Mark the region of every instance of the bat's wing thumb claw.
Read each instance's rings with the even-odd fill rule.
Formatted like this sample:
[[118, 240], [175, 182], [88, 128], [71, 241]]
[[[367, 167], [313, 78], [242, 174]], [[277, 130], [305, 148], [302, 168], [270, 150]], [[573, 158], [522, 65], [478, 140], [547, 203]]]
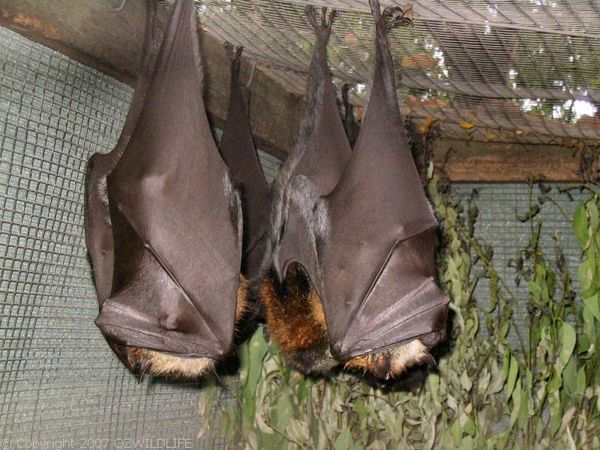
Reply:
[[278, 283], [282, 283], [285, 277], [285, 269], [284, 264], [281, 263], [280, 258], [276, 257], [273, 261], [273, 270], [277, 279]]

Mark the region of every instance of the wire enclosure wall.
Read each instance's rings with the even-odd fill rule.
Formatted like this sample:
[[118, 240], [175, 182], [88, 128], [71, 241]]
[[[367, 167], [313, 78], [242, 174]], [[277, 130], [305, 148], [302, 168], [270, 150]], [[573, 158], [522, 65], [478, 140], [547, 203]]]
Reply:
[[[457, 198], [465, 205], [475, 189], [476, 193], [475, 203], [479, 212], [475, 230], [476, 237], [493, 248], [493, 265], [515, 298], [514, 317], [516, 327], [522, 339], [526, 341], [528, 314], [527, 306], [529, 293], [527, 283], [522, 280], [517, 284], [514, 262], [519, 256], [519, 251], [526, 247], [531, 236], [531, 223], [518, 220], [517, 216], [525, 217], [529, 209], [529, 185], [525, 183], [476, 183], [454, 185]], [[558, 255], [556, 249], [561, 248], [575, 287], [579, 286], [577, 272], [581, 259], [581, 251], [572, 228], [571, 219], [579, 202], [586, 197], [581, 191], [558, 192], [567, 185], [553, 184], [551, 194], [552, 201], [547, 201], [541, 206], [539, 214], [533, 220], [543, 223], [540, 235], [540, 247], [549, 266], [555, 267]], [[484, 308], [490, 307], [489, 279], [481, 279], [475, 289], [474, 300]], [[515, 348], [519, 348], [518, 335], [513, 329], [508, 337]], [[537, 186], [533, 186], [531, 200], [535, 201], [541, 195]], [[473, 276], [482, 269], [480, 261], [473, 270]], [[481, 333], [487, 332], [483, 326]]]
[[[600, 5], [596, 0], [483, 0], [381, 1], [383, 5], [413, 6], [414, 26], [397, 29], [391, 33], [392, 50], [401, 82], [404, 111], [417, 123], [439, 120], [441, 137], [489, 142], [552, 143], [569, 146], [582, 140], [596, 143], [600, 138]], [[306, 1], [302, 0], [202, 0], [198, 5], [204, 27], [219, 39], [246, 46], [246, 55], [254, 59], [289, 90], [303, 95], [314, 37], [304, 17], [305, 4], [338, 8], [339, 12], [329, 47], [330, 65], [339, 82], [356, 83], [354, 102], [361, 104], [368, 96], [368, 83], [373, 57], [372, 21], [367, 0]]]
[[115, 144], [122, 127], [132, 93], [130, 87], [0, 27], [0, 343], [0, 439], [8, 439], [13, 445], [58, 445], [65, 439], [75, 448], [85, 446], [90, 438], [100, 438], [114, 446], [117, 440], [146, 439], [148, 445], [165, 438], [181, 438], [195, 446], [202, 420], [197, 413], [198, 384], [166, 383], [156, 380], [139, 384], [112, 353], [94, 323], [98, 308], [83, 236], [83, 182], [87, 160], [93, 152], [108, 152]]

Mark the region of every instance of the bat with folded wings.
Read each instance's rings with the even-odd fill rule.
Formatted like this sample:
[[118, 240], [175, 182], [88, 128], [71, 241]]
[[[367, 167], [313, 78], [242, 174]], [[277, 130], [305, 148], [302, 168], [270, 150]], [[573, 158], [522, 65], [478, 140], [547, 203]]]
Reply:
[[290, 364], [305, 372], [324, 371], [342, 363], [346, 368], [363, 370], [381, 379], [395, 378], [411, 366], [434, 362], [428, 350], [445, 336], [448, 301], [436, 284], [434, 258], [435, 236], [438, 223], [427, 199], [411, 155], [399, 107], [388, 33], [392, 26], [409, 20], [402, 8], [390, 7], [381, 11], [377, 0], [370, 0], [375, 26], [375, 58], [370, 98], [355, 147], [351, 150], [336, 104], [335, 93], [327, 60], [327, 45], [335, 16], [324, 9], [320, 21], [313, 7], [307, 7], [308, 19], [316, 34], [316, 43], [309, 74], [307, 110], [296, 146], [279, 173], [273, 192], [267, 256], [263, 264], [262, 298], [271, 336], [281, 348]]
[[244, 313], [247, 295], [247, 282], [241, 273], [243, 229], [241, 200], [214, 141], [205, 110], [202, 93], [202, 67], [199, 49], [197, 15], [193, 0], [177, 0], [171, 9], [162, 41], [157, 30], [155, 0], [147, 0], [147, 20], [143, 62], [129, 113], [119, 142], [111, 153], [104, 155], [95, 154], [90, 160], [86, 180], [86, 206], [85, 221], [86, 241], [92, 264], [100, 309], [96, 322], [111, 347], [130, 370], [160, 375], [194, 377], [204, 373], [232, 352], [236, 324]]

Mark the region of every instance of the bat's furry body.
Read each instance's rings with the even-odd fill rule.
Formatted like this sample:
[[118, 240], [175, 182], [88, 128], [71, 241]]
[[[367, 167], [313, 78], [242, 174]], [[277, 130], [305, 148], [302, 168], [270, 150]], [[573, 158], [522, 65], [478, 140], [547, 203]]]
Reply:
[[261, 292], [271, 336], [285, 354], [288, 362], [303, 373], [321, 372], [329, 370], [341, 364], [347, 369], [369, 373], [380, 379], [387, 379], [397, 377], [414, 365], [433, 364], [433, 359], [425, 345], [417, 339], [383, 352], [355, 357], [344, 363], [337, 360], [331, 355], [323, 304], [316, 291], [300, 267], [294, 266], [289, 269], [283, 282], [279, 284], [273, 275], [266, 277], [262, 285]]
[[435, 361], [429, 352], [429, 348], [418, 339], [413, 340], [403, 345], [396, 346], [384, 351], [355, 357], [345, 361], [336, 360], [330, 352], [330, 343], [322, 300], [300, 265], [291, 265], [287, 270], [284, 280], [280, 283], [274, 274], [265, 275], [261, 287], [261, 295], [271, 336], [285, 354], [288, 362], [302, 373], [323, 372], [342, 364], [347, 369], [368, 373], [379, 379], [388, 379], [398, 377], [411, 367], [424, 364], [433, 365]]
[[174, 379], [181, 378], [196, 378], [215, 368], [216, 361], [209, 358], [187, 358], [147, 349], [134, 348], [131, 348], [132, 356], [136, 361], [141, 379], [147, 373], [157, 376], [169, 377]]
[[299, 266], [293, 266], [289, 270], [284, 281], [280, 284], [272, 273], [265, 278], [261, 287], [261, 295], [271, 336], [285, 354], [289, 363], [302, 372], [325, 371], [335, 367], [338, 363], [332, 356], [329, 350], [329, 341], [323, 306], [316, 291], [310, 284], [308, 278]]

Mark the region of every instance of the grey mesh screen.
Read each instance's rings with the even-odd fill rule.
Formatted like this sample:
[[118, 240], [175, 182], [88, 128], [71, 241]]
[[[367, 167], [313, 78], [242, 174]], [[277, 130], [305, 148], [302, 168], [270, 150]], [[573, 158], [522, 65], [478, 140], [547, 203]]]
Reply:
[[277, 171], [281, 164], [280, 160], [269, 154], [259, 150], [258, 152], [259, 158], [265, 177], [269, 183], [273, 183], [272, 182], [276, 175]]
[[[509, 266], [509, 262], [517, 257], [517, 252], [525, 247], [531, 235], [530, 223], [519, 222], [516, 215], [525, 216], [528, 210], [529, 199], [528, 184], [457, 184], [454, 188], [459, 198], [466, 201], [474, 189], [478, 191], [477, 205], [480, 212], [476, 227], [476, 236], [492, 246], [494, 251], [494, 266], [517, 299], [517, 304], [514, 310], [514, 317], [522, 336], [526, 338], [527, 300], [528, 296], [526, 282], [521, 282], [518, 287], [515, 280], [516, 270]], [[572, 200], [567, 194], [558, 192], [563, 185], [553, 184], [551, 195], [554, 202], [546, 202], [541, 208], [541, 212], [534, 220], [541, 220], [543, 224], [540, 240], [540, 247], [543, 251], [548, 262], [554, 267], [557, 246], [561, 246], [575, 286], [578, 286], [577, 273], [581, 252], [572, 229], [571, 222], [572, 215], [582, 195], [579, 191], [571, 191]], [[485, 279], [480, 282], [475, 292], [475, 299], [482, 305], [489, 305], [489, 285]], [[533, 194], [534, 201], [540, 193], [534, 185]], [[510, 336], [515, 345], [516, 334]]]
[[65, 438], [78, 449], [86, 438], [106, 439], [114, 445], [116, 439], [149, 439], [182, 438], [184, 445], [199, 445], [195, 438], [203, 419], [197, 415], [198, 385], [154, 380], [139, 384], [112, 353], [93, 322], [98, 308], [83, 238], [83, 180], [87, 159], [93, 152], [107, 152], [114, 146], [123, 124], [131, 94], [129, 87], [0, 27], [0, 228], [0, 401], [0, 438], [9, 439], [13, 446], [39, 443], [58, 444]]
[[[390, 32], [391, 47], [403, 90], [404, 110], [416, 123], [433, 118], [440, 122], [439, 132], [443, 137], [481, 141], [533, 143], [548, 142], [568, 144], [573, 139], [600, 141], [600, 49], [600, 4], [595, 0], [543, 1], [504, 0], [438, 1], [406, 0], [380, 0], [383, 6], [413, 6], [414, 25]], [[289, 90], [303, 95], [315, 35], [303, 17], [306, 4], [338, 8], [339, 14], [329, 44], [329, 58], [336, 80], [357, 83], [352, 101], [361, 105], [368, 96], [368, 83], [373, 60], [373, 24], [367, 0], [197, 0], [205, 28], [219, 39], [246, 46], [245, 54], [256, 61]], [[592, 115], [581, 115], [585, 109]]]

